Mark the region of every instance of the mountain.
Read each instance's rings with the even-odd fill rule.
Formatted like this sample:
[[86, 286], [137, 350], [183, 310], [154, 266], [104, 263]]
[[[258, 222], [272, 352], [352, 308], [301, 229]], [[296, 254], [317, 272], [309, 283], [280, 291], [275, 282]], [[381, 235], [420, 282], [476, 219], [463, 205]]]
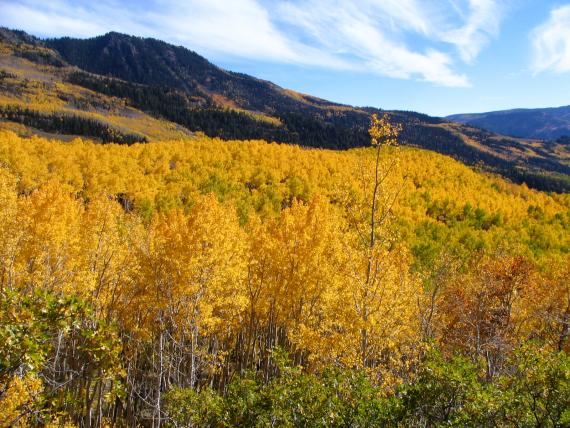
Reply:
[[[59, 53], [65, 61], [93, 74], [119, 79], [122, 81], [103, 79], [82, 73], [75, 73], [70, 77], [73, 83], [96, 90], [120, 95], [130, 99], [136, 105], [189, 127], [204, 130], [207, 134], [230, 138], [259, 138], [319, 147], [324, 145], [335, 148], [346, 148], [365, 144], [367, 139], [366, 131], [369, 120], [369, 112], [286, 90], [272, 83], [246, 75], [223, 70], [192, 51], [157, 40], [134, 37], [112, 32], [99, 37], [84, 40], [67, 38], [47, 40], [45, 44]], [[134, 94], [138, 88], [132, 84], [153, 88], [141, 97]], [[156, 100], [149, 100], [150, 91]]]
[[570, 105], [554, 108], [518, 109], [470, 114], [459, 114], [448, 116], [447, 119], [487, 129], [494, 132], [515, 137], [548, 140], [553, 140], [563, 136], [570, 136]]
[[449, 155], [467, 164], [505, 176], [516, 182], [524, 182], [535, 188], [553, 191], [570, 191], [570, 147], [563, 142], [548, 142], [506, 137], [471, 126], [414, 112], [381, 110], [376, 108], [343, 105], [293, 91], [254, 77], [221, 69], [196, 53], [158, 40], [111, 33], [89, 39], [64, 38], [41, 40], [20, 31], [0, 29], [0, 121], [21, 133], [63, 134], [88, 137], [104, 142], [134, 143], [160, 139], [189, 138], [196, 132], [225, 139], [259, 139], [319, 148], [345, 149], [369, 144], [368, 128], [371, 114], [390, 113], [392, 121], [403, 124], [401, 143]]

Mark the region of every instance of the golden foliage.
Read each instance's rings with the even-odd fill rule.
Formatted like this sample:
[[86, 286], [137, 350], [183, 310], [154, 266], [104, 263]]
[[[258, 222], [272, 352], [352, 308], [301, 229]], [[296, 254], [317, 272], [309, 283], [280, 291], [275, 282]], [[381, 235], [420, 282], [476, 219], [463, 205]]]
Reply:
[[[290, 352], [297, 363], [316, 371], [329, 364], [364, 368], [389, 385], [420, 351], [422, 334], [431, 330], [442, 344], [489, 356], [489, 368], [500, 363], [501, 352], [535, 330], [552, 344], [564, 336], [567, 292], [564, 273], [549, 267], [545, 261], [566, 256], [570, 243], [567, 195], [549, 195], [477, 173], [451, 159], [431, 153], [394, 146], [399, 130], [377, 117], [370, 132], [376, 147], [340, 152], [313, 150], [256, 141], [242, 142], [202, 138], [125, 146], [95, 144], [77, 139], [67, 143], [36, 137], [22, 138], [9, 131], [0, 131], [0, 220], [1, 287], [28, 293], [39, 288], [79, 296], [91, 303], [101, 318], [118, 324], [125, 337], [125, 360], [135, 365], [139, 340], [156, 348], [157, 372], [179, 373], [172, 360], [191, 367], [190, 384], [195, 385], [206, 366], [212, 379], [223, 384], [235, 371], [258, 366], [271, 373], [270, 352], [278, 346]], [[456, 267], [430, 300], [433, 284], [439, 281], [433, 267], [445, 252]], [[466, 263], [479, 250], [508, 247], [508, 252]], [[464, 339], [474, 337], [477, 328], [486, 332], [477, 343]], [[429, 329], [423, 326], [428, 311], [434, 312]], [[532, 296], [540, 296], [540, 304], [532, 304]]]
[[0, 384], [0, 389], [2, 393], [0, 397], [0, 426], [5, 427], [25, 427], [29, 426], [28, 421], [30, 414], [28, 407], [43, 389], [42, 381], [34, 375], [27, 375], [23, 377], [14, 376], [4, 385]]

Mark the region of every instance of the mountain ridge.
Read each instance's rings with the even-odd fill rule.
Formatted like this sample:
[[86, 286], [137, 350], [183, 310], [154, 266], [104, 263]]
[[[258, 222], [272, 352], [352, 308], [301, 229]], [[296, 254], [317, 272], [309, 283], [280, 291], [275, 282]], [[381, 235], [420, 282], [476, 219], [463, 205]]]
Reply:
[[529, 138], [549, 140], [554, 140], [564, 136], [570, 136], [570, 105], [564, 106], [540, 108], [519, 108], [478, 113], [468, 113], [451, 115], [446, 117], [447, 119], [462, 123], [487, 129], [491, 131], [520, 138]]

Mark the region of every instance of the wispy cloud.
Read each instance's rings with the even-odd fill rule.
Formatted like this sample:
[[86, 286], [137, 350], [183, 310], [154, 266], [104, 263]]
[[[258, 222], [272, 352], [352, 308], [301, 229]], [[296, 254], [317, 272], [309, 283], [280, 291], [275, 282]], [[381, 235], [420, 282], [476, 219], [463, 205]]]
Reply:
[[[17, 29], [23, 29], [37, 35], [61, 35], [65, 34], [74, 37], [82, 37], [100, 34], [105, 31], [106, 25], [99, 25], [98, 18], [89, 13], [82, 8], [79, 9], [66, 1], [57, 0], [53, 2], [48, 2], [38, 5], [36, 1], [8, 2], [4, 1], [0, 2], [0, 23], [4, 26]], [[100, 9], [96, 11], [100, 13], [104, 11]]]
[[498, 36], [502, 16], [504, 12], [497, 1], [491, 0], [470, 0], [468, 6], [469, 10], [467, 14], [464, 14], [456, 3], [453, 3], [454, 10], [464, 17], [464, 24], [457, 28], [441, 32], [441, 39], [456, 46], [463, 60], [468, 63], [472, 63], [491, 38]]
[[552, 9], [549, 16], [546, 21], [531, 32], [531, 38], [533, 50], [533, 55], [532, 68], [535, 74], [549, 70], [559, 73], [570, 72], [570, 4]]
[[458, 70], [461, 64], [471, 64], [491, 38], [498, 34], [502, 14], [498, 0], [210, 0], [151, 0], [143, 1], [97, 0], [18, 0], [7, 3], [0, 1], [0, 24], [46, 36], [69, 36], [89, 37], [113, 30], [143, 36], [150, 36], [181, 44], [205, 54], [223, 54], [264, 61], [272, 61], [369, 72], [401, 79], [417, 79], [440, 85], [461, 87], [470, 85], [468, 77]]
[[[354, 68], [371, 70], [384, 75], [400, 78], [415, 78], [447, 86], [469, 86], [468, 77], [454, 70], [455, 58], [451, 49], [442, 50], [442, 44], [455, 49], [464, 62], [472, 62], [489, 38], [497, 33], [501, 15], [495, 2], [491, 0], [469, 0], [466, 12], [460, 8], [466, 5], [455, 2], [451, 8], [448, 2], [408, 0], [363, 0], [356, 2], [321, 0], [283, 1], [278, 8], [280, 20], [284, 21], [312, 45], [337, 57], [342, 58]], [[411, 42], [405, 42], [411, 37], [424, 48], [413, 48]]]

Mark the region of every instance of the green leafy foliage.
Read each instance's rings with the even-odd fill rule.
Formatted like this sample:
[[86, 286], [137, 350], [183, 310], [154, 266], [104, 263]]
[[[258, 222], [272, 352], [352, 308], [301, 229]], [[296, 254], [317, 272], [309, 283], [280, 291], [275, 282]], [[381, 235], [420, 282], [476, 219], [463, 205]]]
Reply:
[[543, 353], [536, 345], [528, 344], [515, 353], [509, 363], [513, 372], [489, 381], [485, 380], [479, 366], [460, 356], [446, 358], [435, 349], [431, 350], [418, 367], [415, 377], [392, 393], [375, 386], [364, 372], [331, 368], [318, 375], [309, 374], [297, 367], [292, 367], [281, 357], [278, 376], [267, 384], [252, 374], [234, 379], [229, 386], [226, 394], [222, 395], [207, 387], [200, 391], [185, 389], [174, 389], [165, 398], [168, 420], [172, 426], [223, 427], [241, 426], [262, 427], [366, 427], [389, 426], [414, 427], [472, 426], [487, 427], [563, 427], [570, 423], [570, 357], [561, 353]]
[[[0, 404], [4, 394], [10, 393], [9, 386], [14, 378], [25, 378], [32, 376], [43, 380], [41, 394], [33, 396], [20, 408], [20, 414], [16, 419], [24, 417], [35, 424], [43, 424], [72, 416], [82, 415], [86, 400], [100, 399], [112, 400], [123, 392], [121, 380], [123, 372], [120, 356], [121, 348], [115, 329], [96, 318], [87, 304], [76, 298], [39, 290], [29, 295], [24, 295], [20, 292], [4, 290], [0, 297], [0, 351]], [[89, 378], [89, 385], [84, 384]]]

